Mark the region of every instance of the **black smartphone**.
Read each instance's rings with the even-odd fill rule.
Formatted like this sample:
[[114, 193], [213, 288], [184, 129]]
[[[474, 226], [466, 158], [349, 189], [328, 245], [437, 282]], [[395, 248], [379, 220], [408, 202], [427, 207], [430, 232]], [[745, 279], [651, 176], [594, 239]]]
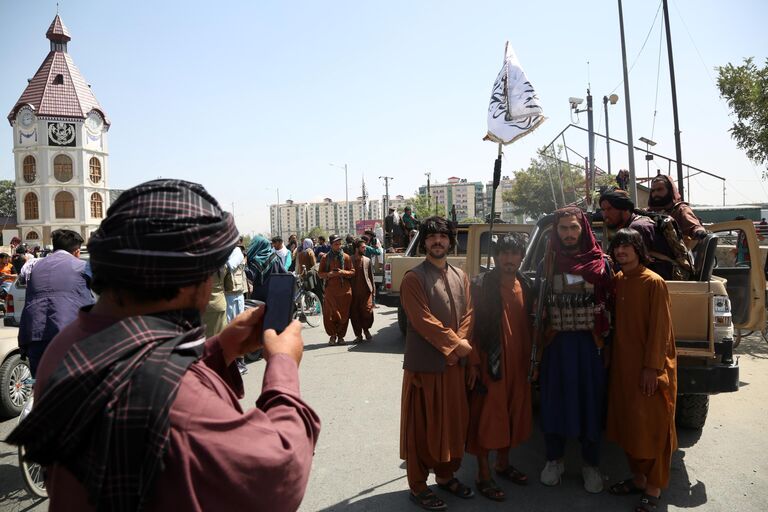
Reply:
[[269, 278], [264, 321], [264, 329], [274, 329], [278, 334], [284, 330], [293, 319], [295, 310], [296, 277], [290, 273], [285, 274], [271, 274]]

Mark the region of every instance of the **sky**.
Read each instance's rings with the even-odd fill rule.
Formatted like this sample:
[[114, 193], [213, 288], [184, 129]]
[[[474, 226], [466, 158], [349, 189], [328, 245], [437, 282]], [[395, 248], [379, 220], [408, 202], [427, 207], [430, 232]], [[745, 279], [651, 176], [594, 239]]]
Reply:
[[[345, 200], [344, 164], [348, 165], [349, 198], [360, 196], [363, 178], [371, 195], [380, 198], [385, 188], [380, 176], [391, 176], [390, 195], [413, 196], [430, 171], [433, 183], [455, 176], [474, 181], [490, 181], [497, 147], [483, 140], [491, 88], [502, 64], [505, 41], [509, 40], [540, 99], [547, 121], [535, 132], [504, 148], [503, 175], [523, 168], [572, 121], [586, 129], [587, 114], [571, 115], [568, 97], [585, 97], [589, 85], [595, 100], [595, 131], [605, 133], [602, 96], [617, 93], [620, 101], [609, 109], [610, 136], [626, 142], [626, 120], [617, 1], [574, 2], [565, 0], [460, 2], [447, 0], [370, 2], [336, 1], [202, 1], [118, 2], [99, 0], [59, 0], [59, 14], [72, 35], [68, 51], [110, 119], [108, 185], [121, 190], [158, 176], [188, 179], [203, 184], [235, 218], [242, 233], [269, 231], [268, 204], [280, 201]], [[683, 162], [726, 178], [726, 203], [768, 202], [768, 182], [760, 181], [761, 169], [749, 161], [727, 132], [733, 122], [716, 86], [716, 67], [751, 56], [762, 66], [768, 50], [768, 2], [761, 0], [669, 0], [678, 97]], [[659, 0], [623, 0], [627, 53], [632, 68], [629, 78], [634, 139], [644, 136], [657, 142], [656, 153], [675, 157], [670, 85]], [[0, 0], [0, 110], [5, 118], [50, 49], [45, 33], [56, 13], [55, 1]], [[722, 205], [722, 181], [699, 174], [690, 179], [691, 203]], [[12, 130], [7, 120], [0, 123], [0, 179], [13, 179]], [[587, 134], [572, 128], [565, 133], [568, 146], [586, 155]], [[629, 166], [626, 148], [612, 143], [611, 160], [613, 170]], [[596, 165], [607, 168], [605, 143], [596, 140]], [[635, 158], [638, 176], [646, 176], [646, 162], [641, 152]], [[653, 161], [666, 172], [667, 162]]]

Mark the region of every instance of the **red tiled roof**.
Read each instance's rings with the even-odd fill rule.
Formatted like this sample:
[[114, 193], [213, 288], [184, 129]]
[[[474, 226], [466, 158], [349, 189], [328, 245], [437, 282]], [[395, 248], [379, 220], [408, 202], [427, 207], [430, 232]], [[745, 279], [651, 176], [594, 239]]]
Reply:
[[54, 19], [47, 32], [46, 33], [46, 37], [50, 40], [68, 41], [72, 39], [71, 38], [68, 30], [62, 21], [59, 15], [57, 14]]
[[[98, 110], [105, 116], [105, 124], [110, 125], [106, 115], [88, 86], [69, 54], [63, 51], [51, 51], [47, 56], [8, 115], [9, 122], [14, 119], [19, 108], [27, 103], [34, 107], [36, 115], [45, 116], [84, 119], [93, 108]], [[57, 15], [48, 31], [48, 36], [53, 33], [57, 37], [65, 37], [69, 39], [68, 31]]]

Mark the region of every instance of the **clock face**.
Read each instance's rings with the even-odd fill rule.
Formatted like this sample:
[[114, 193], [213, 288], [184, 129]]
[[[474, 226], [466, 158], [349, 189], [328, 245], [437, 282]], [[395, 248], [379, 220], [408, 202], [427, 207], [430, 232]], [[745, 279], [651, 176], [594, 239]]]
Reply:
[[34, 114], [27, 108], [25, 108], [20, 111], [18, 115], [18, 119], [20, 124], [23, 128], [30, 128], [34, 123]]
[[90, 112], [87, 117], [85, 123], [88, 130], [94, 133], [98, 133], [102, 130], [103, 124], [103, 119], [99, 114], [95, 112]]

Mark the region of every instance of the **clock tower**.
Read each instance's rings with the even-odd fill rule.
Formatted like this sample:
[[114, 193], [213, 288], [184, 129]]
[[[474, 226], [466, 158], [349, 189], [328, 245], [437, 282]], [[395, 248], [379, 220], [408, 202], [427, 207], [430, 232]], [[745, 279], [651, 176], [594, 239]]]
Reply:
[[79, 232], [86, 241], [102, 220], [109, 205], [107, 133], [110, 123], [101, 107], [67, 51], [67, 45], [71, 38], [69, 32], [57, 13], [45, 36], [50, 40], [50, 51], [9, 114], [8, 119], [13, 128], [17, 217], [21, 240], [30, 246], [51, 244], [51, 232], [56, 229], [69, 229]]

